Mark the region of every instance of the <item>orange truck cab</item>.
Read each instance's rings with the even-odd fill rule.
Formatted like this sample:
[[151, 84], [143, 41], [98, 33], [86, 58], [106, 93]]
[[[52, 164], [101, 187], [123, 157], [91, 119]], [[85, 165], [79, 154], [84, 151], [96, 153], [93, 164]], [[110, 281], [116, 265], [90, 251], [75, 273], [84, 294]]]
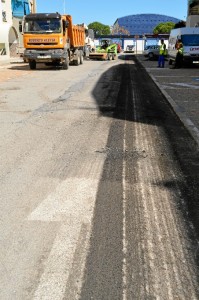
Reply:
[[20, 26], [20, 30], [23, 34], [24, 49], [25, 48], [23, 56], [25, 61], [29, 63], [30, 69], [36, 69], [36, 64], [38, 63], [55, 64], [62, 65], [64, 69], [68, 69], [70, 63], [78, 65], [83, 63], [83, 59], [85, 48], [85, 30], [84, 26], [72, 24], [72, 17], [69, 15], [61, 15], [58, 13], [35, 13], [24, 16], [22, 26]]

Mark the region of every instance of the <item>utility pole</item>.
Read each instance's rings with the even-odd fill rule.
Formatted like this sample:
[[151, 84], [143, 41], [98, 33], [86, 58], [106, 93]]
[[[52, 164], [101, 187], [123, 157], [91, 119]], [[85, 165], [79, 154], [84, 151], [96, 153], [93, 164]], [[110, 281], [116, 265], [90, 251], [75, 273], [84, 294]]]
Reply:
[[64, 10], [63, 8], [64, 14], [66, 13], [65, 10], [65, 0], [63, 0]]
[[33, 12], [36, 13], [36, 0], [33, 0]]
[[36, 0], [31, 0], [29, 1], [30, 9], [31, 14], [32, 13], [36, 13]]

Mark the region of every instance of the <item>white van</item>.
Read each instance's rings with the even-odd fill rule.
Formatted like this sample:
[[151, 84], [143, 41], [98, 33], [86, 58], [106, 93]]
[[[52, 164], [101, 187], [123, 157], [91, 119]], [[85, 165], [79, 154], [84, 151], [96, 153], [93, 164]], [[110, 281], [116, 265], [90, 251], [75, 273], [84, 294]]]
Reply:
[[183, 44], [183, 60], [184, 64], [188, 63], [199, 64], [199, 27], [182, 27], [184, 28], [180, 28], [171, 30], [169, 38], [168, 47], [168, 52], [169, 64], [171, 65], [173, 61], [175, 61], [176, 56], [177, 52], [175, 46], [178, 39], [181, 39]]

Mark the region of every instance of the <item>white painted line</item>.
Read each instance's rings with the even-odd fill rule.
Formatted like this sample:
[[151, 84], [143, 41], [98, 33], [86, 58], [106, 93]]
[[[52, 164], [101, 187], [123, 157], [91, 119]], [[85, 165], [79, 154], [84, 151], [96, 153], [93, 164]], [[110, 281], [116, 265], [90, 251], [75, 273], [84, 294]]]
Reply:
[[199, 89], [199, 86], [197, 85], [188, 84], [184, 83], [170, 83], [170, 85], [172, 85], [176, 86], [189, 88], [194, 89]]
[[97, 180], [82, 178], [69, 178], [59, 184], [55, 191], [51, 194], [32, 212], [28, 218], [28, 220], [37, 221], [62, 221], [66, 220], [66, 217], [84, 217], [88, 213], [90, 208], [89, 204], [93, 203], [93, 200], [96, 196], [96, 192], [100, 176]]
[[127, 202], [126, 195], [126, 161], [125, 157], [126, 149], [126, 131], [127, 123], [126, 119], [127, 107], [127, 99], [126, 97], [125, 110], [125, 116], [123, 144], [123, 163], [122, 176], [123, 196], [123, 271], [123, 300], [127, 300], [127, 262], [126, 258], [127, 252], [127, 240], [126, 231], [127, 233], [126, 226], [126, 200]]
[[40, 279], [40, 282], [38, 288], [35, 293], [33, 299], [36, 300], [59, 300], [63, 299], [64, 294], [66, 285], [70, 271], [72, 263], [72, 258], [74, 254], [75, 248], [79, 233], [80, 229], [80, 224], [74, 224], [73, 233], [72, 231], [71, 235], [69, 230], [68, 225], [62, 225], [58, 234], [57, 235], [52, 248], [49, 256], [46, 262], [46, 266], [44, 271]]
[[[168, 74], [169, 75], [156, 75], [156, 78], [187, 78], [187, 76], [178, 76], [176, 75], [172, 76]], [[154, 69], [153, 70], [154, 72]]]
[[100, 168], [98, 167], [99, 173], [95, 179], [77, 178], [70, 178], [60, 183], [55, 191], [46, 198], [31, 214], [28, 218], [29, 221], [34, 221], [38, 220], [46, 222], [53, 221], [60, 222], [60, 229], [56, 237], [49, 255], [44, 265], [44, 270], [39, 282], [39, 284], [33, 298], [35, 300], [59, 300], [63, 299], [67, 282], [73, 262], [73, 258], [78, 240], [82, 224], [82, 222], [89, 224], [91, 229], [91, 224], [98, 186], [104, 162], [102, 158], [100, 164]]

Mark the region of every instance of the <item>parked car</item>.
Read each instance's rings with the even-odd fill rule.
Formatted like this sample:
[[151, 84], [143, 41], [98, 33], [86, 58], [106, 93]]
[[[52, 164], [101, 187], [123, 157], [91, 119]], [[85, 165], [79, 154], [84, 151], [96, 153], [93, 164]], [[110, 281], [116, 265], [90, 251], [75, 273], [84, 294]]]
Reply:
[[160, 46], [158, 45], [149, 45], [147, 46], [146, 46], [143, 53], [145, 57], [147, 57], [151, 60], [158, 58], [159, 54], [159, 53]]
[[126, 48], [125, 52], [129, 52], [134, 53], [134, 50], [135, 46], [133, 45], [127, 45]]

